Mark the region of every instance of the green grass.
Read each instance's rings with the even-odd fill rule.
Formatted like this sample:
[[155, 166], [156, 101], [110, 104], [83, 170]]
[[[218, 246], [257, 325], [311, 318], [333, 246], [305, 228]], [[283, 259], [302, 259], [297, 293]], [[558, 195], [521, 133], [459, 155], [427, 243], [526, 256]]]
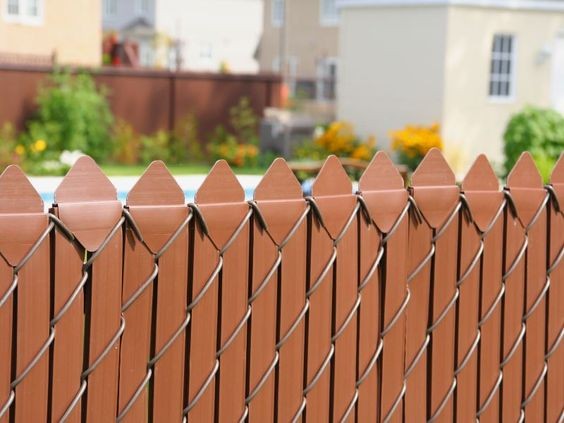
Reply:
[[[147, 166], [143, 165], [124, 165], [110, 164], [108, 165], [101, 165], [102, 170], [109, 176], [138, 176], [143, 173]], [[173, 175], [183, 175], [206, 174], [210, 171], [212, 165], [206, 164], [183, 164], [181, 165], [168, 165], [167, 167]], [[244, 168], [233, 168], [234, 173], [241, 175], [264, 174], [267, 168], [259, 167], [246, 167]]]

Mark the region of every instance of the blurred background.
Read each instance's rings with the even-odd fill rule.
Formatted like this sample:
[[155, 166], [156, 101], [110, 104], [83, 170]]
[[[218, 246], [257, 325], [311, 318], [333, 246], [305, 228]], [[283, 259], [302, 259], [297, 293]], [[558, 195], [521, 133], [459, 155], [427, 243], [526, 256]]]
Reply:
[[0, 0], [0, 168], [15, 162], [32, 174], [63, 174], [80, 154], [90, 154], [111, 174], [137, 174], [150, 160], [163, 159], [178, 173], [205, 173], [211, 162], [223, 157], [242, 173], [262, 173], [275, 156], [284, 155], [302, 180], [316, 171], [327, 154], [338, 154], [354, 177], [379, 149], [390, 153], [404, 174], [415, 168], [429, 148], [440, 147], [457, 175], [462, 175], [479, 153], [486, 153], [500, 176], [505, 176], [522, 150], [531, 151], [545, 180], [564, 147], [564, 0]]

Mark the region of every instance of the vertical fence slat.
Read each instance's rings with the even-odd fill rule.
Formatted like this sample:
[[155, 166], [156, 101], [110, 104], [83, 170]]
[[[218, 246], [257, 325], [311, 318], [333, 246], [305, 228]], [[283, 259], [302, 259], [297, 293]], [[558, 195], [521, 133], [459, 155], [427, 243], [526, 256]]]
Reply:
[[[81, 398], [87, 420], [102, 421], [114, 420], [117, 414], [119, 340], [124, 328], [124, 321], [121, 317], [122, 266], [122, 205], [116, 198], [116, 190], [90, 157], [82, 157], [74, 165], [55, 192], [56, 212], [62, 222], [75, 237], [75, 259], [80, 258], [88, 278], [85, 284], [85, 293], [86, 323], [84, 327], [86, 356], [83, 365], [83, 373], [81, 379], [86, 389], [83, 394], [77, 394], [76, 398]], [[78, 404], [66, 404], [73, 413]]]
[[564, 267], [563, 263], [564, 245], [564, 154], [558, 162], [553, 171], [551, 178], [551, 184], [554, 194], [549, 209], [548, 240], [549, 244], [548, 255], [548, 266], [551, 271], [549, 275], [551, 283], [548, 294], [547, 309], [548, 309], [546, 351], [548, 369], [546, 381], [546, 420], [551, 423], [562, 419], [562, 398], [564, 391], [564, 379], [562, 375], [564, 371], [564, 348], [562, 348], [562, 339], [564, 331]]
[[[352, 184], [336, 156], [330, 156], [325, 162], [312, 187], [314, 213], [311, 237], [311, 264], [309, 292], [315, 291], [311, 297], [309, 336], [307, 382], [311, 389], [307, 397], [308, 402], [306, 410], [307, 419], [323, 421], [329, 419], [340, 421], [348, 417], [348, 421], [356, 419], [354, 406], [357, 398], [356, 384], [357, 312], [358, 304], [357, 253], [358, 243], [357, 212], [359, 207], [356, 198], [352, 194]], [[326, 275], [320, 281], [321, 285], [316, 289], [318, 279], [326, 270]], [[323, 372], [318, 383], [314, 383], [316, 375]], [[314, 334], [319, 329], [320, 335]]]
[[[15, 280], [18, 283], [12, 295], [15, 300], [11, 302], [16, 311], [13, 315], [14, 337], [10, 343], [10, 331], [2, 335], [2, 341], [14, 348], [16, 365], [11, 374], [12, 388], [15, 392], [15, 404], [11, 410], [16, 422], [35, 421], [45, 421], [47, 416], [49, 350], [42, 348], [50, 346], [50, 287], [49, 236], [40, 237], [48, 228], [48, 218], [43, 209], [43, 202], [20, 169], [11, 165], [0, 177], [0, 255], [12, 268], [7, 277], [8, 285], [2, 290], [1, 299]], [[9, 391], [2, 395], [2, 403], [9, 398]]]
[[11, 381], [12, 345], [12, 332], [13, 296], [8, 293], [13, 282], [13, 274], [12, 269], [6, 261], [2, 259], [0, 262], [0, 298], [5, 298], [4, 303], [0, 305], [0, 332], [3, 341], [0, 344], [0, 411], [5, 412], [0, 418], [0, 423], [8, 423], [10, 415], [9, 408], [12, 403], [12, 392], [10, 386]]
[[[289, 421], [296, 413], [302, 403], [303, 379], [303, 324], [300, 324], [301, 339], [297, 338], [292, 347], [283, 339], [291, 329], [305, 303], [305, 296], [306, 206], [300, 185], [283, 159], [276, 159], [254, 191], [255, 213], [252, 242], [253, 270], [251, 296], [252, 315], [250, 325], [250, 343], [247, 397], [249, 401], [249, 422], [266, 422], [275, 420], [275, 413], [282, 414], [282, 421]], [[276, 379], [278, 384], [279, 399], [276, 403]], [[296, 249], [302, 257], [301, 261], [296, 260]], [[280, 319], [280, 327], [277, 331], [277, 323]], [[291, 295], [288, 299], [288, 288]]]
[[[484, 403], [488, 410], [482, 417], [484, 421], [498, 421], [498, 405], [496, 389], [496, 382], [499, 376], [500, 332], [499, 308], [496, 304], [496, 299], [501, 291], [502, 261], [502, 238], [504, 197], [499, 188], [499, 182], [486, 157], [482, 155], [477, 158], [462, 183], [462, 189], [466, 207], [461, 218], [460, 258], [458, 278], [460, 285], [460, 298], [457, 312], [458, 328], [457, 371], [456, 416], [459, 421], [469, 421], [475, 418], [477, 413]], [[491, 392], [496, 396], [489, 405], [485, 404]], [[488, 311], [494, 306], [493, 313]]]
[[[137, 413], [147, 413], [147, 385], [151, 386], [152, 398], [151, 410], [154, 421], [180, 421], [182, 417], [183, 401], [185, 332], [187, 312], [188, 248], [188, 226], [190, 213], [185, 204], [184, 193], [162, 162], [153, 162], [141, 178], [128, 194], [127, 205], [132, 220], [131, 225], [135, 225], [139, 234], [129, 231], [127, 241], [146, 254], [141, 255], [133, 249], [130, 266], [135, 280], [131, 281], [133, 288], [123, 295], [127, 328], [125, 336], [130, 330], [133, 336], [122, 340], [122, 358], [127, 345], [131, 359], [137, 363], [136, 369], [119, 379], [125, 390], [120, 399], [120, 412], [129, 404], [138, 389], [144, 388], [136, 405]], [[132, 421], [139, 421], [132, 408], [125, 416]], [[135, 299], [135, 294], [148, 283], [150, 287], [146, 287], [139, 298]], [[139, 315], [129, 314], [137, 307], [143, 313]], [[151, 347], [151, 329], [154, 335]], [[129, 281], [124, 275], [124, 285]], [[151, 318], [153, 307], [156, 313]], [[144, 269], [139, 273], [138, 268]], [[121, 380], [127, 378], [127, 382]]]
[[525, 265], [524, 274], [525, 280], [524, 291], [525, 301], [521, 318], [524, 332], [523, 349], [524, 381], [520, 408], [523, 408], [524, 416], [527, 421], [536, 421], [544, 419], [544, 382], [535, 389], [536, 381], [544, 379], [545, 325], [545, 303], [544, 288], [546, 281], [546, 206], [548, 198], [542, 184], [542, 180], [530, 155], [524, 152], [508, 177], [508, 195], [514, 208], [514, 212], [523, 230], [523, 241], [526, 245], [526, 252], [522, 259]]
[[196, 200], [202, 220], [207, 228], [209, 238], [213, 243], [222, 262], [219, 277], [219, 330], [216, 355], [219, 360], [219, 375], [216, 381], [216, 418], [220, 421], [239, 421], [246, 413], [245, 399], [246, 367], [246, 324], [250, 315], [248, 306], [249, 258], [249, 220], [251, 215], [249, 206], [244, 200], [244, 191], [225, 161], [218, 161], [196, 194]]
[[[378, 153], [359, 181], [359, 189], [370, 217], [370, 226], [365, 226], [361, 218], [360, 231], [361, 277], [360, 281], [362, 300], [360, 311], [359, 370], [358, 379], [362, 380], [377, 354], [381, 354], [379, 374], [375, 365], [371, 371], [372, 375], [359, 385], [360, 394], [358, 412], [359, 421], [401, 421], [403, 408], [405, 355], [405, 309], [410, 299], [407, 288], [406, 275], [407, 269], [408, 213], [408, 194], [404, 187], [404, 180], [385, 153]], [[379, 280], [377, 271], [370, 279], [366, 279], [372, 270], [374, 265], [379, 263], [382, 270], [382, 284], [378, 285]], [[380, 404], [377, 411], [375, 397], [379, 398]]]

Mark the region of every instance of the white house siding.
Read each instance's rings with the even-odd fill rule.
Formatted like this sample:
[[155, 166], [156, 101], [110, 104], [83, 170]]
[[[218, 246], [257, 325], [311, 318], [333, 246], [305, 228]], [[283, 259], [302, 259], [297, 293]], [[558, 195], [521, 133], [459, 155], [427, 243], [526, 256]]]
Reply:
[[156, 27], [158, 32], [165, 34], [174, 39], [178, 39], [182, 41], [183, 68], [191, 70], [200, 71], [218, 71], [222, 62], [226, 62], [231, 72], [257, 72], [259, 63], [253, 57], [260, 37], [262, 22], [262, 10], [263, 6], [261, 0], [156, 0]]
[[442, 122], [444, 95], [447, 8], [443, 6], [429, 7], [363, 7], [345, 8], [341, 10], [341, 25], [339, 38], [340, 74], [338, 85], [338, 117], [352, 122], [361, 135], [376, 135], [379, 148], [389, 149], [389, 131], [408, 124]]
[[[443, 112], [443, 135], [448, 143], [448, 154], [462, 156], [465, 168], [478, 153], [486, 153], [490, 159], [500, 164], [503, 160], [503, 133], [510, 116], [528, 104], [546, 107], [551, 107], [552, 63], [555, 57], [551, 53], [559, 31], [564, 27], [564, 12], [452, 6], [448, 13], [448, 33]], [[488, 89], [492, 41], [495, 33], [513, 34], [516, 42], [515, 93], [512, 99], [495, 101], [488, 98]]]

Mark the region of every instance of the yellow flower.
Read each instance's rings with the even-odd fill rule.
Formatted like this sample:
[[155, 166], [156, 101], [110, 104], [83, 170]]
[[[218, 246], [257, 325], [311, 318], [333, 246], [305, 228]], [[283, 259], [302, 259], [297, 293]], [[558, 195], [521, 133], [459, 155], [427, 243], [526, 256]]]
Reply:
[[25, 154], [25, 150], [24, 146], [20, 144], [15, 147], [15, 151], [17, 155], [21, 156]]
[[33, 146], [35, 151], [40, 152], [44, 151], [46, 149], [47, 145], [46, 141], [42, 139], [37, 139], [39, 140], [36, 140]]

